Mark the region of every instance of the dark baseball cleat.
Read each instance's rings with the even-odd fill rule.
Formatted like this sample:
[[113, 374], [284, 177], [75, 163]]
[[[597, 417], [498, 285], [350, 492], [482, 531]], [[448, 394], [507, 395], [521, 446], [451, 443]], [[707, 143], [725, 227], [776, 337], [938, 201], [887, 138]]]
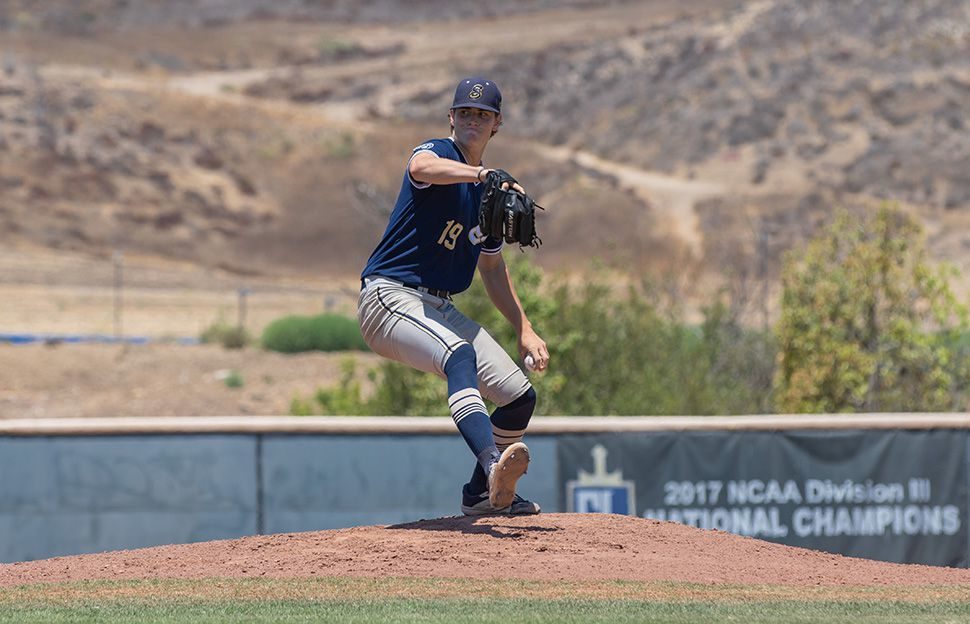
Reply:
[[501, 514], [508, 515], [532, 515], [540, 513], [540, 507], [537, 503], [527, 500], [516, 494], [511, 505], [504, 508], [496, 509], [491, 505], [487, 491], [476, 495], [468, 493], [467, 484], [462, 491], [462, 500], [461, 509], [463, 514], [468, 516], [491, 515]]
[[510, 445], [501, 455], [498, 461], [492, 465], [488, 478], [489, 501], [491, 506], [496, 509], [503, 509], [511, 505], [515, 496], [517, 482], [522, 475], [526, 473], [530, 459], [528, 447], [523, 442], [517, 442]]

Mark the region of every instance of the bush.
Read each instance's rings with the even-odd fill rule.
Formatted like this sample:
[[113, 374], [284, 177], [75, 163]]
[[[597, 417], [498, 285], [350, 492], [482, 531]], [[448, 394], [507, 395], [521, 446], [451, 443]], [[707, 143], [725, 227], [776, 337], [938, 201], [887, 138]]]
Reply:
[[200, 342], [207, 344], [219, 344], [228, 349], [240, 349], [254, 342], [251, 336], [244, 328], [226, 323], [222, 321], [214, 323], [204, 330], [200, 336]]
[[967, 328], [967, 309], [957, 301], [947, 282], [954, 273], [946, 267], [931, 266], [921, 224], [896, 207], [885, 206], [873, 214], [853, 216], [843, 211], [832, 225], [801, 252], [789, 254], [783, 275], [782, 317], [779, 323], [780, 363], [776, 378], [778, 407], [787, 412], [924, 411], [965, 410], [962, 394], [968, 383], [968, 363], [960, 341]]
[[[592, 271], [585, 286], [572, 287], [565, 283], [543, 287], [544, 275], [520, 253], [506, 256], [515, 287], [535, 328], [546, 341], [552, 358], [549, 372], [529, 377], [539, 397], [537, 413], [564, 415], [643, 415], [756, 413], [770, 410], [771, 386], [776, 348], [772, 335], [743, 329], [728, 313], [724, 304], [716, 302], [705, 309], [705, 322], [698, 328], [683, 323], [664, 307], [651, 284], [644, 282], [621, 292], [610, 286], [606, 276]], [[517, 340], [513, 329], [491, 303], [479, 280], [457, 301], [460, 308], [484, 326], [512, 354], [517, 354]]]
[[[565, 285], [543, 288], [541, 272], [521, 254], [507, 254], [508, 265], [521, 300], [539, 334], [547, 341], [553, 363], [548, 373], [529, 376], [540, 399], [536, 413], [570, 415], [683, 414], [727, 414], [769, 412], [776, 346], [770, 334], [746, 330], [727, 314], [723, 303], [707, 307], [703, 326], [690, 327], [662, 312], [643, 286], [618, 296], [602, 279], [593, 278], [590, 284], [576, 289]], [[315, 401], [324, 414], [447, 415], [447, 385], [441, 378], [386, 360], [372, 376], [377, 386], [373, 395], [363, 400], [352, 376], [345, 373], [338, 386], [319, 391]], [[479, 279], [467, 293], [461, 294], [456, 304], [470, 317], [481, 323], [510, 354], [517, 358], [517, 342], [514, 330], [490, 301]], [[305, 410], [305, 403], [294, 406]]]
[[285, 353], [295, 353], [311, 351], [327, 351], [368, 350], [355, 320], [335, 314], [323, 314], [315, 316], [306, 316], [292, 315], [274, 321], [263, 331], [262, 344], [265, 349]]
[[355, 415], [449, 416], [446, 383], [435, 375], [418, 371], [396, 362], [385, 361], [380, 364], [379, 369], [368, 369], [365, 374], [369, 380], [378, 384], [373, 395], [365, 399], [362, 394], [356, 371], [356, 364], [352, 359], [342, 362], [340, 378], [335, 386], [318, 388], [311, 398], [296, 396], [291, 400], [290, 414], [301, 416], [317, 414], [350, 416]]
[[351, 415], [364, 415], [368, 413], [366, 402], [362, 400], [360, 383], [356, 378], [356, 365], [354, 359], [345, 359], [341, 364], [341, 375], [339, 384], [336, 388], [328, 389], [319, 388], [313, 397], [317, 405], [319, 405], [323, 414]]
[[235, 389], [243, 387], [245, 384], [244, 378], [242, 376], [239, 372], [235, 370], [231, 370], [224, 380], [225, 385], [229, 388]]

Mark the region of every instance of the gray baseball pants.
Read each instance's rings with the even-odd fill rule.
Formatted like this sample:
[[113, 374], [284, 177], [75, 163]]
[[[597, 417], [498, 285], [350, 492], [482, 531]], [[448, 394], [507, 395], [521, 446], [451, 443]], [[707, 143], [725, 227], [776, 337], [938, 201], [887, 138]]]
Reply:
[[498, 406], [507, 405], [525, 393], [530, 387], [527, 377], [502, 347], [478, 324], [462, 314], [449, 300], [418, 291], [385, 278], [375, 277], [366, 279], [358, 301], [358, 319], [365, 342], [374, 352], [422, 371], [434, 373], [445, 379], [444, 368], [451, 354], [464, 343], [471, 344], [476, 352], [478, 386], [483, 397]]

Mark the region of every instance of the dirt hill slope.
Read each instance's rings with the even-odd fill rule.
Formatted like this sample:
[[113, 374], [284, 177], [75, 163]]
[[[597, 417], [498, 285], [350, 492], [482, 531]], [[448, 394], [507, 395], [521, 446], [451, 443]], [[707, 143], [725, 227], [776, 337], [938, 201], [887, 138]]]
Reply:
[[701, 297], [725, 282], [752, 276], [775, 282], [784, 251], [795, 248], [829, 219], [835, 206], [866, 207], [883, 200], [897, 201], [924, 219], [935, 257], [954, 261], [970, 275], [970, 193], [964, 173], [970, 166], [970, 61], [966, 3], [955, 0], [894, 3], [823, 0], [502, 3], [485, 10], [451, 2], [275, 3], [172, 3], [163, 14], [150, 2], [7, 3], [0, 15], [4, 64], [0, 95], [0, 245], [25, 244], [103, 255], [115, 247], [246, 275], [353, 278], [381, 233], [411, 145], [447, 133], [445, 113], [456, 76], [476, 71], [500, 76], [507, 103], [506, 123], [487, 153], [488, 161], [512, 170], [549, 210], [539, 221], [545, 245], [535, 258], [545, 267], [580, 272], [594, 259], [637, 273], [690, 275], [688, 297]]

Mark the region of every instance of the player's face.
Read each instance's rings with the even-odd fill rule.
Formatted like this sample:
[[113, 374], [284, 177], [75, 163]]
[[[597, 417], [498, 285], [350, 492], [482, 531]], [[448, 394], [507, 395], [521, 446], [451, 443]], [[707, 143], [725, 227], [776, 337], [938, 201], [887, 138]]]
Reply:
[[474, 108], [459, 108], [451, 111], [452, 122], [456, 138], [463, 143], [486, 143], [497, 129], [499, 122], [499, 115], [491, 111]]

